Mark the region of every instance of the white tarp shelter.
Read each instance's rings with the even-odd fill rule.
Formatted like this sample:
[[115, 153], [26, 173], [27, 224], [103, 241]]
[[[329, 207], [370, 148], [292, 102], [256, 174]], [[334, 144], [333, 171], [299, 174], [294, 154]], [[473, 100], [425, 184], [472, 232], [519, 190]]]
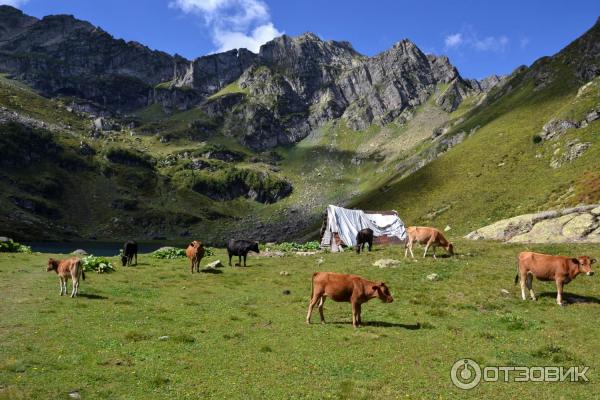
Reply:
[[330, 248], [332, 252], [342, 251], [341, 245], [352, 247], [356, 245], [356, 237], [358, 232], [362, 229], [369, 228], [373, 230], [374, 236], [374, 243], [403, 243], [406, 239], [406, 230], [403, 222], [398, 216], [397, 211], [388, 211], [376, 212], [347, 209], [332, 205], [327, 206], [327, 217], [324, 223], [324, 230], [321, 239], [321, 248]]

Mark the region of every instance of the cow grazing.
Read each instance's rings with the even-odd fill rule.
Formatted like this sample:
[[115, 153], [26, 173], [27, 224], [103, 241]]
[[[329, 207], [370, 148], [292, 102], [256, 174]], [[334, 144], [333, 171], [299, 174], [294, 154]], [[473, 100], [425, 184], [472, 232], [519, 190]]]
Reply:
[[135, 265], [137, 265], [137, 260], [138, 246], [135, 241], [127, 241], [124, 245], [122, 254], [121, 259], [123, 266], [131, 266], [134, 256], [135, 258]]
[[386, 303], [390, 303], [394, 300], [389, 290], [384, 282], [378, 282], [370, 281], [356, 275], [341, 274], [328, 272], [315, 272], [312, 277], [312, 291], [306, 321], [309, 325], [313, 307], [318, 304], [321, 323], [325, 323], [323, 312], [323, 306], [326, 296], [337, 302], [350, 302], [352, 305], [352, 323], [355, 328], [361, 325], [361, 305], [373, 298], [378, 298]]
[[251, 251], [258, 253], [260, 252], [258, 242], [254, 241], [244, 240], [238, 240], [230, 239], [227, 245], [227, 249], [229, 258], [229, 266], [231, 266], [231, 260], [233, 256], [238, 256], [238, 264], [241, 265], [241, 259], [243, 256], [243, 266], [246, 267], [246, 260], [248, 252]]
[[85, 274], [83, 270], [83, 266], [80, 259], [76, 257], [62, 260], [56, 260], [52, 258], [48, 259], [47, 272], [55, 271], [59, 277], [60, 293], [61, 296], [67, 293], [67, 282], [70, 276], [72, 280], [72, 291], [71, 296], [72, 298], [77, 296], [79, 289], [79, 279], [85, 280]]
[[591, 276], [595, 273], [591, 269], [591, 265], [595, 263], [596, 259], [591, 259], [587, 256], [582, 256], [575, 258], [560, 256], [549, 255], [531, 252], [521, 252], [518, 257], [517, 274], [515, 278], [515, 284], [520, 281], [522, 299], [526, 300], [525, 288], [528, 288], [532, 300], [536, 300], [535, 294], [532, 288], [532, 282], [534, 275], [538, 280], [545, 281], [555, 281], [557, 289], [557, 304], [562, 306], [564, 305], [562, 297], [564, 285], [568, 283], [581, 273]]
[[186, 254], [191, 264], [191, 273], [193, 274], [195, 266], [197, 272], [199, 272], [199, 267], [201, 259], [204, 257], [205, 251], [200, 241], [194, 240], [188, 246], [186, 250]]
[[415, 242], [426, 245], [423, 257], [425, 258], [430, 247], [433, 247], [433, 258], [436, 259], [435, 250], [436, 252], [436, 247], [442, 247], [447, 251], [450, 256], [454, 255], [454, 251], [453, 244], [447, 240], [441, 232], [437, 229], [429, 227], [418, 227], [412, 226], [407, 228], [407, 233], [408, 237], [405, 246], [405, 258], [409, 250], [413, 259], [414, 257], [412, 247]]
[[373, 238], [373, 232], [370, 228], [366, 228], [359, 231], [358, 230], [357, 237], [356, 236], [357, 243], [356, 250], [357, 254], [360, 254], [360, 251], [365, 249], [364, 248], [365, 244], [368, 244], [369, 253], [370, 252], [372, 248]]

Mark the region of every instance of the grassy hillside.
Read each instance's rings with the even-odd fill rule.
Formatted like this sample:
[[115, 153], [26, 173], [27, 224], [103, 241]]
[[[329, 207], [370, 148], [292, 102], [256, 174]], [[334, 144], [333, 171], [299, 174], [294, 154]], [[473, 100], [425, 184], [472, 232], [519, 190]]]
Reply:
[[[379, 258], [403, 258], [401, 247], [380, 247], [360, 256], [351, 252], [275, 258], [249, 257], [248, 268], [224, 268], [219, 274], [189, 274], [187, 260], [158, 261], [141, 254], [138, 267], [122, 268], [111, 274], [87, 274], [79, 298], [59, 297], [56, 275], [41, 268], [49, 255], [0, 255], [0, 288], [5, 298], [0, 304], [0, 399], [66, 398], [69, 391], [77, 390], [84, 399], [242, 398], [366, 399], [374, 396], [397, 399], [508, 398], [530, 398], [534, 397], [590, 399], [598, 392], [599, 379], [597, 350], [600, 340], [595, 333], [596, 321], [588, 317], [597, 311], [600, 289], [598, 278], [579, 277], [566, 287], [567, 298], [578, 302], [562, 308], [555, 304], [555, 286], [550, 283], [533, 283], [540, 300], [521, 302], [518, 287], [513, 285], [515, 255], [520, 246], [458, 241], [456, 247], [461, 257], [405, 261], [396, 269], [380, 269], [370, 265]], [[325, 302], [326, 325], [318, 325], [318, 313], [313, 314], [313, 326], [304, 323], [310, 290], [310, 277], [315, 270], [356, 273], [388, 284], [396, 301], [387, 305], [375, 299], [363, 306], [364, 328], [352, 329], [350, 304]], [[454, 361], [468, 356], [482, 365], [590, 365], [589, 383], [483, 383], [468, 392], [452, 386], [449, 376]], [[533, 249], [569, 254], [593, 253], [596, 247], [565, 245]], [[225, 260], [225, 252], [217, 249], [216, 256], [203, 260], [202, 265], [216, 259]], [[425, 278], [434, 271], [442, 279], [433, 283]], [[289, 272], [289, 276], [280, 276], [282, 270]]]
[[[572, 128], [550, 140], [540, 141], [538, 136], [546, 123], [553, 119], [580, 121], [591, 111], [600, 107], [600, 77], [588, 83], [579, 76], [582, 43], [580, 39], [553, 58], [542, 59], [529, 69], [519, 71], [499, 90], [493, 91], [482, 104], [467, 112], [460, 112], [460, 118], [447, 135], [451, 136], [462, 132], [471, 133], [465, 141], [417, 172], [403, 179], [397, 176], [385, 181], [385, 192], [378, 189], [355, 200], [353, 204], [359, 207], [397, 209], [408, 224], [427, 224], [443, 227], [449, 224], [460, 235], [501, 218], [545, 209], [599, 201], [600, 161], [600, 120], [593, 121], [584, 128]], [[571, 146], [577, 143], [591, 144], [580, 157], [569, 162], [564, 159]], [[600, 28], [596, 27], [586, 34], [585, 41], [596, 40]], [[560, 168], [551, 168], [554, 159], [560, 161]]]

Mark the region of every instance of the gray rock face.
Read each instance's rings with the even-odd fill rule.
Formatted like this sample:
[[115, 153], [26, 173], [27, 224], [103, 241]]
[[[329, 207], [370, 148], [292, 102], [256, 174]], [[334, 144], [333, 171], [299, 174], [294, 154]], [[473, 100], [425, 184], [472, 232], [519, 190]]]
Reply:
[[474, 240], [497, 240], [515, 243], [569, 243], [573, 242], [600, 243], [600, 205], [586, 205], [572, 208], [522, 215], [503, 220], [479, 229], [468, 234], [466, 238]]
[[[8, 6], [0, 6], [0, 70], [28, 83], [48, 96], [67, 95], [81, 98], [114, 111], [126, 112], [159, 102], [167, 113], [187, 109], [199, 104], [227, 133], [253, 149], [260, 150], [297, 142], [328, 121], [342, 117], [352, 129], [363, 129], [373, 123], [385, 124], [394, 120], [405, 110], [423, 103], [434, 91], [437, 84], [451, 83], [447, 95], [438, 102], [446, 111], [452, 111], [469, 92], [486, 90], [494, 84], [494, 78], [481, 82], [463, 80], [447, 58], [424, 54], [410, 41], [402, 40], [389, 49], [373, 57], [365, 57], [356, 52], [348, 42], [324, 41], [309, 32], [297, 37], [281, 36], [263, 45], [257, 55], [243, 48], [201, 57], [192, 61], [150, 49], [137, 43], [117, 40], [101, 29], [71, 16], [59, 15], [36, 19]], [[210, 97], [233, 82], [244, 92], [232, 97]]]

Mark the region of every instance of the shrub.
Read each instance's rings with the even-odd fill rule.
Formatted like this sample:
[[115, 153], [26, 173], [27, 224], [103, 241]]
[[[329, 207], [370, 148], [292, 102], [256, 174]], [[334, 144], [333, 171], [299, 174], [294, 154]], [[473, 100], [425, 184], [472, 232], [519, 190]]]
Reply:
[[543, 140], [541, 136], [539, 135], [534, 135], [532, 138], [533, 143], [535, 144], [539, 144]]
[[[163, 247], [151, 253], [151, 256], [158, 259], [173, 259], [182, 258], [186, 257], [186, 253], [185, 249], [172, 247]], [[210, 247], [205, 247], [205, 256], [214, 256], [214, 249]]]
[[82, 261], [84, 271], [94, 271], [98, 273], [106, 273], [115, 271], [114, 267], [109, 260], [103, 257], [98, 257], [90, 255], [83, 258]]
[[32, 252], [30, 247], [25, 245], [23, 245], [10, 239], [7, 241], [0, 242], [0, 252], [23, 253], [30, 253]]
[[315, 251], [320, 249], [320, 243], [317, 241], [311, 241], [303, 244], [298, 243], [294, 242], [284, 242], [279, 244], [275, 246], [278, 250], [285, 252], [309, 251]]
[[180, 248], [168, 247], [163, 247], [151, 253], [151, 256], [158, 259], [173, 259], [182, 258], [186, 257], [185, 249]]

